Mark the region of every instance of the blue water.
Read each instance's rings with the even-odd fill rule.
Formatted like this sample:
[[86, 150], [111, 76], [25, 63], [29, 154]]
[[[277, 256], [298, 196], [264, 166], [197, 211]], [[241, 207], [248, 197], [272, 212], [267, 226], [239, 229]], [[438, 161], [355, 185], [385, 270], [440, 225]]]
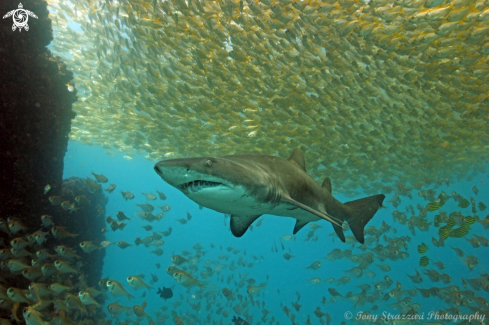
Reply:
[[[205, 325], [208, 315], [217, 323], [230, 324], [234, 312], [231, 307], [241, 303], [237, 298], [229, 305], [221, 292], [221, 288], [226, 288], [248, 300], [247, 284], [240, 289], [234, 284], [244, 278], [256, 280], [255, 285], [266, 282], [266, 288], [253, 300], [265, 302], [265, 307], [270, 313], [266, 319], [273, 317], [281, 324], [294, 324], [283, 311], [283, 306], [287, 306], [291, 314], [295, 314], [295, 323], [304, 324], [309, 316], [312, 324], [320, 324], [319, 320], [313, 313], [317, 307], [332, 316], [332, 324], [339, 324], [345, 320], [345, 313], [349, 311], [355, 316], [358, 312], [370, 310], [373, 305], [379, 305], [378, 310], [370, 312], [380, 317], [384, 313], [399, 315], [400, 311], [390, 305], [398, 302], [391, 298], [387, 301], [380, 300], [354, 307], [355, 303], [342, 298], [336, 303], [321, 304], [323, 297], [330, 301], [331, 295], [327, 289], [334, 288], [344, 296], [349, 290], [355, 295], [362, 291], [357, 286], [364, 284], [373, 285], [384, 280], [387, 274], [395, 283], [382, 293], [391, 292], [398, 280], [403, 289], [457, 286], [463, 291], [462, 278], [479, 278], [481, 273], [488, 272], [488, 247], [473, 248], [467, 240], [474, 234], [487, 237], [487, 232], [477, 221], [471, 228], [470, 233], [463, 238], [447, 238], [444, 247], [435, 247], [432, 243], [432, 237], [438, 238], [438, 229], [431, 225], [428, 232], [416, 231], [416, 236], [412, 235], [407, 226], [394, 222], [392, 215], [393, 210], [404, 211], [407, 205], [413, 205], [418, 216], [417, 203], [425, 207], [428, 202], [418, 196], [418, 190], [412, 189], [413, 200], [402, 196], [402, 203], [397, 209], [387, 202], [395, 193], [389, 194], [384, 202], [387, 208], [379, 210], [367, 226], [381, 227], [383, 220], [398, 232], [391, 230], [385, 234], [389, 238], [409, 236], [411, 241], [407, 242], [409, 258], [405, 260], [375, 260], [368, 269], [377, 275], [371, 279], [364, 275], [359, 279], [352, 277], [350, 284], [342, 285], [324, 283], [313, 285], [306, 280], [317, 277], [324, 280], [331, 277], [338, 279], [357, 264], [345, 258], [334, 261], [324, 260], [325, 256], [335, 248], [352, 250], [354, 254], [364, 254], [378, 244], [371, 244], [365, 252], [358, 249], [359, 245], [342, 243], [333, 233], [332, 225], [325, 221], [317, 222], [322, 228], [316, 230], [317, 241], [303, 241], [310, 229], [306, 227], [297, 234], [295, 240], [287, 241], [281, 240], [286, 250], [281, 247], [280, 238], [293, 232], [294, 219], [265, 215], [261, 227], [255, 227], [240, 238], [234, 238], [229, 229], [229, 220], [224, 215], [208, 209], [199, 210], [198, 206], [180, 192], [162, 181], [153, 169], [154, 163], [139, 155], [134, 155], [132, 160], [125, 160], [122, 154], [109, 157], [101, 147], [83, 145], [77, 142], [70, 142], [65, 159], [64, 179], [75, 175], [83, 178], [91, 176], [91, 172], [104, 174], [110, 181], [103, 188], [114, 182], [118, 187], [112, 194], [105, 194], [110, 198], [106, 207], [106, 215], [115, 218], [116, 211], [123, 211], [131, 220], [123, 231], [110, 232], [106, 233], [106, 240], [116, 242], [122, 239], [133, 245], [136, 237], [143, 238], [152, 234], [140, 227], [147, 224], [134, 215], [139, 209], [135, 204], [170, 205], [171, 209], [162, 220], [151, 223], [155, 231], [164, 231], [172, 226], [174, 232], [168, 237], [164, 237], [164, 255], [159, 257], [149, 253], [156, 247], [133, 246], [123, 250], [114, 245], [108, 248], [103, 269], [103, 276], [121, 282], [126, 290], [137, 298], [112, 297], [110, 293], [106, 304], [117, 301], [124, 306], [141, 305], [143, 301], [148, 301], [147, 314], [155, 319], [154, 312], [159, 311], [169, 315], [172, 309], [180, 316], [191, 313]], [[216, 261], [228, 265], [242, 257], [245, 261], [255, 263], [251, 268], [241, 266], [235, 272], [225, 268], [222, 272], [204, 280], [207, 290], [213, 290], [210, 309], [206, 309], [207, 297], [200, 298], [201, 310], [193, 310], [188, 303], [195, 304], [199, 301], [193, 298], [198, 288], [187, 290], [165, 272], [165, 268], [172, 265], [170, 257], [185, 250], [194, 253], [192, 246], [198, 243], [203, 246], [206, 253], [198, 264], [200, 270], [193, 274], [198, 280], [207, 260]], [[443, 189], [448, 195], [455, 191], [467, 199], [471, 197], [488, 205], [488, 175], [481, 174], [471, 182], [456, 182], [453, 176], [449, 186], [423, 186], [425, 190], [433, 188], [439, 193]], [[429, 313], [454, 307], [436, 297], [424, 298], [418, 293], [410, 302], [422, 305], [418, 312], [429, 322]], [[442, 282], [432, 283], [426, 275], [422, 284], [414, 284], [405, 274], [414, 275], [416, 269], [422, 274], [425, 269], [433, 269], [451, 276], [452, 282], [446, 285]], [[151, 278], [150, 273], [157, 275], [159, 280], [144, 298], [140, 298], [144, 290], [134, 291], [126, 282], [126, 276], [144, 274], [146, 284]], [[450, 246], [461, 248], [466, 254], [478, 257], [480, 261], [471, 272], [463, 260], [458, 257]], [[430, 247], [426, 254], [430, 259], [430, 264], [425, 268], [419, 266], [420, 253], [416, 249], [423, 242]], [[448, 214], [453, 211], [462, 211], [464, 216], [472, 215], [471, 208], [459, 209], [451, 198], [442, 209]], [[165, 302], [156, 293], [156, 288], [174, 286], [174, 297]], [[249, 305], [247, 313], [253, 316], [252, 324], [257, 324], [262, 316], [262, 308]], [[166, 193], [167, 200], [147, 201], [141, 192], [157, 194], [155, 190]], [[132, 192], [137, 198], [126, 202], [121, 195], [120, 190]], [[228, 305], [224, 310], [230, 310], [229, 318], [215, 313], [217, 307]], [[348, 198], [334, 191], [334, 180], [333, 176], [333, 195], [342, 202], [364, 197]], [[298, 313], [291, 305], [297, 301], [296, 291], [300, 294], [301, 309]], [[186, 224], [182, 225], [175, 219], [186, 218], [187, 211], [194, 217]], [[316, 260], [323, 264], [319, 270], [305, 269]], [[393, 269], [388, 272], [381, 271], [375, 264], [387, 264]], [[476, 295], [489, 301], [489, 294], [481, 289]], [[475, 314], [466, 307], [458, 306], [462, 314]], [[444, 270], [439, 270], [434, 263], [441, 260], [446, 266]], [[226, 250], [228, 246], [241, 250], [237, 255]], [[288, 261], [282, 255], [290, 251], [295, 257]], [[220, 254], [230, 255], [229, 261], [217, 259]], [[481, 192], [477, 196], [471, 191], [475, 184]], [[487, 211], [477, 212], [481, 220], [487, 216]], [[436, 212], [428, 212], [428, 221], [432, 221]], [[231, 273], [236, 273], [229, 284], [225, 281]], [[182, 305], [176, 308], [171, 304], [180, 300]], [[162, 312], [161, 306], [168, 306], [168, 311]], [[382, 235], [379, 244], [386, 245]], [[161, 263], [161, 268], [157, 269], [154, 263]], [[372, 294], [373, 288], [367, 291], [367, 296]], [[278, 253], [271, 251], [277, 245]], [[157, 207], [153, 214], [161, 212]]]

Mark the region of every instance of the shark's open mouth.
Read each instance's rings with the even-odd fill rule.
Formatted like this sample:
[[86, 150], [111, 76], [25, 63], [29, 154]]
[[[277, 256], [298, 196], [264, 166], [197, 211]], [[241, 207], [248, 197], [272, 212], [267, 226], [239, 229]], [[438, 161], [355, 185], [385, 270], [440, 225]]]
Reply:
[[224, 184], [217, 182], [198, 180], [190, 182], [186, 183], [185, 183], [179, 186], [180, 189], [185, 192], [191, 192], [195, 193], [203, 189], [213, 187], [219, 186]]

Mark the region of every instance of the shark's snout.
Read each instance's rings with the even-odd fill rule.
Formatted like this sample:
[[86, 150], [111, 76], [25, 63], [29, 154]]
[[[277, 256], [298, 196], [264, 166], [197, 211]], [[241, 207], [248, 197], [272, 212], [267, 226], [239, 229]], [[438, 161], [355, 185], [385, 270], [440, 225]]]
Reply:
[[154, 169], [157, 174], [161, 176], [162, 175], [162, 171], [160, 169], [159, 164], [161, 163], [157, 163], [156, 165], [155, 163]]
[[154, 168], [155, 171], [159, 176], [161, 173], [157, 165], [155, 165]]
[[156, 163], [154, 167], [155, 172], [161, 177], [165, 176], [164, 175], [169, 173], [172, 167], [171, 164], [168, 163], [168, 161], [161, 161], [157, 163]]

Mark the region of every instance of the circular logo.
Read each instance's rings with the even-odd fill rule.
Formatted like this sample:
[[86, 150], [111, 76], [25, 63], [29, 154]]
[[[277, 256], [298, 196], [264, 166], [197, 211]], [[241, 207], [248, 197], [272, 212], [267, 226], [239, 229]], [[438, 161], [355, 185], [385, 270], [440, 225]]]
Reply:
[[19, 28], [23, 28], [27, 23], [28, 19], [28, 16], [25, 10], [21, 9], [17, 9], [14, 14], [13, 17], [14, 24]]

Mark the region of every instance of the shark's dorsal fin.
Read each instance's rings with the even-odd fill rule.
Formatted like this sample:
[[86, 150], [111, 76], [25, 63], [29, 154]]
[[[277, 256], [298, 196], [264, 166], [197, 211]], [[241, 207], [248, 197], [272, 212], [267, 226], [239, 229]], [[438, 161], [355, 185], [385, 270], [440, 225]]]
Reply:
[[247, 230], [252, 223], [262, 215], [242, 216], [240, 216], [232, 214], [231, 217], [230, 225], [231, 231], [235, 237], [241, 237]]
[[299, 167], [305, 171], [306, 171], [304, 155], [300, 149], [295, 149], [292, 153], [288, 160], [289, 161], [296, 163]]
[[304, 227], [309, 221], [306, 221], [296, 220], [296, 223], [294, 227], [293, 233], [294, 235]]
[[327, 189], [330, 193], [331, 194], [332, 194], [332, 190], [331, 179], [328, 177], [326, 177], [323, 182], [322, 185], [322, 187]]
[[342, 221], [329, 215], [329, 214], [321, 212], [301, 203], [293, 199], [287, 194], [282, 194], [281, 202], [285, 202], [291, 204], [298, 207], [319, 217], [328, 221], [329, 221], [338, 226], [341, 227], [342, 223]]

